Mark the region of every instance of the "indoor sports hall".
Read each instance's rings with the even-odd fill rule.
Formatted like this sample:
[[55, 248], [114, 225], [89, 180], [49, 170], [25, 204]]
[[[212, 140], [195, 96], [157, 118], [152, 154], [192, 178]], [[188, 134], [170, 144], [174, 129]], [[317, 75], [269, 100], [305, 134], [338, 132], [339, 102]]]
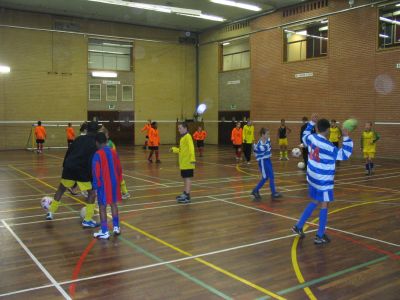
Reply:
[[0, 0], [0, 299], [391, 299], [399, 299], [400, 289], [400, 6], [400, 1], [357, 0], [170, 0]]

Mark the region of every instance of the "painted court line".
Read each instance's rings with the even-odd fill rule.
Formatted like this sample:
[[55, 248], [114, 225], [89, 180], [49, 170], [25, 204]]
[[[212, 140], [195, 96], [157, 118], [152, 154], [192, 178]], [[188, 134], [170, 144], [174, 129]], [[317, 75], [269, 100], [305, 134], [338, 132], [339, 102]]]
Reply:
[[25, 251], [39, 268], [52, 283], [54, 286], [62, 295], [65, 299], [72, 300], [69, 296], [56, 280], [53, 277], [44, 267], [28, 248], [17, 235], [3, 219], [2, 222], [3, 224], [11, 234]]
[[[265, 244], [280, 240], [291, 238], [296, 236], [295, 234], [291, 234], [285, 236], [274, 238], [252, 243], [240, 245], [234, 247], [217, 250], [196, 255], [188, 256], [181, 258], [173, 260], [165, 261], [147, 265], [106, 273], [96, 275], [87, 277], [83, 277], [78, 279], [63, 281], [58, 284], [63, 285], [69, 284], [101, 278], [125, 273], [138, 271], [142, 270], [176, 263], [190, 260], [203, 257], [224, 253], [241, 249], [251, 247], [258, 245]], [[30, 289], [26, 289], [5, 294], [1, 294], [0, 297], [28, 291], [51, 287], [55, 285], [45, 285], [37, 287]], [[316, 231], [316, 229], [305, 232], [308, 233]]]

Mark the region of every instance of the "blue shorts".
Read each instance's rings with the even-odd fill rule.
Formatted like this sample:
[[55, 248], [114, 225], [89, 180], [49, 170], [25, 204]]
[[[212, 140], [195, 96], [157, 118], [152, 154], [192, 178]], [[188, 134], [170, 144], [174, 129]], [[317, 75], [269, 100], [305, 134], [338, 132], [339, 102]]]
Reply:
[[333, 190], [329, 190], [323, 191], [317, 189], [310, 185], [309, 186], [309, 196], [314, 200], [321, 202], [330, 202], [334, 201], [334, 197]]

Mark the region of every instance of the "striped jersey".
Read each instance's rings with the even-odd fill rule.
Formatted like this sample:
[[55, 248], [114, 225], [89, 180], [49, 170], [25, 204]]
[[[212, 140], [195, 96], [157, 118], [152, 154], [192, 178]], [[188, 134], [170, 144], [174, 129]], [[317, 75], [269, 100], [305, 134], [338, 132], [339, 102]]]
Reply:
[[97, 196], [99, 203], [104, 205], [114, 203], [121, 200], [121, 191], [120, 187], [122, 179], [122, 170], [119, 158], [117, 152], [108, 146], [104, 146], [95, 153], [92, 160], [93, 189], [97, 190]]
[[271, 145], [270, 138], [268, 138], [264, 144], [261, 138], [257, 144], [253, 145], [253, 150], [255, 154], [257, 162], [258, 161], [265, 159], [269, 159], [271, 156]]
[[353, 148], [353, 142], [347, 135], [343, 139], [342, 148], [337, 148], [328, 140], [323, 136], [319, 134], [310, 134], [315, 125], [315, 122], [309, 122], [303, 134], [303, 144], [308, 147], [309, 157], [307, 167], [307, 180], [309, 184], [309, 190], [311, 198], [320, 201], [333, 201], [334, 176], [335, 174], [336, 160], [347, 160], [351, 156]]

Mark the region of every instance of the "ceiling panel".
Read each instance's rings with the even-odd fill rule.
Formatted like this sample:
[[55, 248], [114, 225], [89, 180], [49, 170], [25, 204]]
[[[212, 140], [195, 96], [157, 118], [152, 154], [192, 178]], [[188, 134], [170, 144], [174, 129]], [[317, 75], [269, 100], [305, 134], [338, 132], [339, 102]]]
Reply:
[[[222, 23], [213, 21], [183, 16], [128, 7], [93, 2], [84, 0], [0, 0], [0, 7], [16, 9], [28, 11], [39, 12], [70, 16], [101, 20], [112, 21], [156, 27], [166, 28], [186, 31], [201, 32]], [[223, 17], [227, 23], [237, 20], [250, 17], [263, 12], [304, 2], [304, 0], [255, 0], [249, 1], [243, 0], [244, 3], [257, 5], [262, 8], [262, 12], [256, 12], [228, 6], [213, 3], [208, 0], [155, 0], [151, 1], [145, 0], [136, 0], [136, 2], [169, 6], [200, 10], [205, 14], [215, 15]]]

